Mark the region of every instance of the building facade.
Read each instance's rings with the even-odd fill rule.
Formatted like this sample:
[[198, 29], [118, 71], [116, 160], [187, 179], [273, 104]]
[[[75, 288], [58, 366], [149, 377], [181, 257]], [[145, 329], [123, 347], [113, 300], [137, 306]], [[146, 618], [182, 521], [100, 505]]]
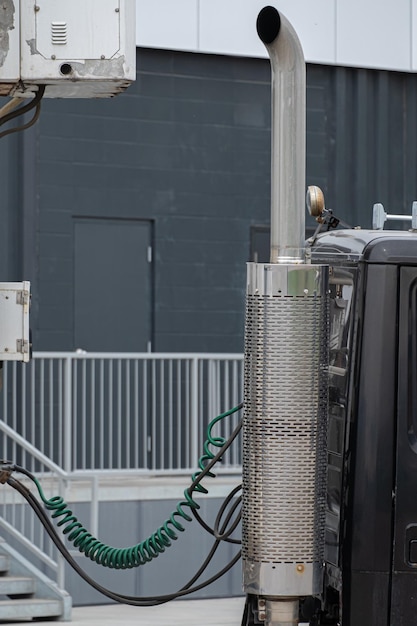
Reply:
[[[31, 280], [33, 350], [132, 352], [242, 352], [247, 260], [267, 261], [270, 203], [270, 65], [255, 29], [256, 15], [264, 3], [257, 0], [137, 0], [137, 81], [125, 93], [112, 100], [44, 100], [39, 124], [28, 130], [0, 140], [0, 263], [2, 281]], [[301, 39], [307, 62], [307, 181], [323, 188], [328, 208], [351, 226], [370, 227], [373, 203], [382, 202], [390, 213], [409, 213], [417, 194], [417, 0], [299, 0], [270, 1], [292, 21]], [[123, 503], [123, 517], [130, 532], [147, 523], [151, 530], [164, 516], [167, 503], [151, 502]], [[129, 577], [129, 592], [154, 588], [160, 572]], [[229, 595], [241, 591], [238, 570], [225, 582], [206, 593]], [[113, 516], [121, 511], [119, 502], [111, 509], [103, 506], [104, 531], [110, 535]], [[90, 590], [78, 591], [75, 575], [71, 590], [79, 604], [92, 602]], [[167, 580], [176, 574], [178, 552], [164, 571]], [[192, 554], [196, 563], [207, 546], [203, 544]], [[316, 226], [307, 215], [307, 232]]]

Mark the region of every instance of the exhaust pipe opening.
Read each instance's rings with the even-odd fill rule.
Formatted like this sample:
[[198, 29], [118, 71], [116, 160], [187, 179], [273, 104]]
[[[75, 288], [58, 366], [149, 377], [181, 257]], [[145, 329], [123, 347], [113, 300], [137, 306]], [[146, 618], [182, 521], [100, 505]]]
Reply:
[[279, 12], [273, 6], [266, 6], [259, 13], [256, 24], [258, 36], [265, 45], [269, 45], [278, 37], [281, 27], [281, 20]]

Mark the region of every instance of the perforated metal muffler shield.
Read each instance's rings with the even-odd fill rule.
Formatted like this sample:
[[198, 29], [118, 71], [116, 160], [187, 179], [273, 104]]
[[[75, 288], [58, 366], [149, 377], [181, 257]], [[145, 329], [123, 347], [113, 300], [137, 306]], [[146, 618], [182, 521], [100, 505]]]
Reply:
[[245, 399], [243, 465], [243, 500], [242, 545], [244, 589], [248, 593], [270, 596], [300, 596], [317, 594], [321, 589], [324, 543], [326, 474], [328, 335], [328, 267], [306, 265], [253, 264], [248, 264], [248, 279], [245, 345]]

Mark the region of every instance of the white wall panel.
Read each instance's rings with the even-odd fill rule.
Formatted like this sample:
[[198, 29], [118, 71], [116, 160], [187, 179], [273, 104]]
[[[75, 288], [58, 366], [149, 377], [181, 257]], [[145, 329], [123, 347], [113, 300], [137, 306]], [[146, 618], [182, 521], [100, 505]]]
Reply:
[[142, 47], [175, 49], [196, 51], [198, 47], [198, 0], [137, 0], [136, 21], [136, 35], [137, 45]]
[[294, 0], [274, 0], [267, 2], [263, 0], [200, 0], [200, 50], [204, 52], [219, 52], [247, 56], [266, 56], [266, 50], [259, 40], [256, 31], [256, 19], [260, 9], [269, 4], [282, 11], [294, 26], [301, 41], [306, 58], [312, 62], [335, 63], [335, 0], [316, 0], [312, 2], [294, 2]]
[[[381, 68], [396, 70], [411, 70], [411, 0], [354, 0], [338, 0], [337, 9], [337, 64]], [[417, 24], [412, 26], [416, 30]]]
[[407, 71], [417, 71], [417, 0], [137, 0], [137, 44], [141, 46], [244, 56], [265, 57], [266, 52], [256, 35], [256, 18], [260, 9], [267, 4], [271, 4], [283, 12], [293, 24], [299, 36], [308, 62]]

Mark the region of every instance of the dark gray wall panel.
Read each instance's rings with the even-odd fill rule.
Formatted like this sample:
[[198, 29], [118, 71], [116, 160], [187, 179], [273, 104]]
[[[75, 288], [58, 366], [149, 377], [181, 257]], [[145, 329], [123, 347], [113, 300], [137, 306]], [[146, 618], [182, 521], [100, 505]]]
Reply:
[[[245, 286], [245, 263], [250, 257], [250, 227], [269, 225], [270, 102], [270, 72], [269, 61], [139, 49], [137, 81], [127, 92], [112, 100], [50, 100], [43, 103], [41, 120], [35, 129], [0, 140], [0, 180], [2, 189], [0, 251], [3, 280], [29, 278], [34, 282], [32, 320], [36, 349], [74, 349], [73, 275], [74, 271], [74, 243], [72, 229], [73, 216], [152, 220], [153, 226], [153, 349], [160, 351], [241, 351], [243, 347], [243, 306]], [[409, 212], [413, 200], [417, 199], [417, 76], [413, 74], [311, 65], [307, 66], [307, 184], [319, 184], [325, 191], [327, 206], [348, 223], [368, 227], [371, 223], [372, 204], [381, 201], [389, 212]], [[308, 228], [316, 224], [308, 218]]]
[[370, 227], [372, 219], [372, 207], [375, 202], [382, 202], [390, 213], [411, 213], [411, 202], [417, 198], [416, 177], [417, 168], [416, 149], [416, 124], [417, 120], [416, 75], [345, 68], [332, 68], [329, 72], [329, 134], [328, 141], [333, 157], [330, 162], [328, 204], [351, 224]]
[[[142, 50], [138, 54], [138, 82], [120, 98], [101, 102], [45, 102], [43, 111], [40, 144], [40, 218], [42, 226], [54, 230], [62, 242], [73, 216], [153, 220], [154, 227], [154, 256], [153, 349], [161, 351], [241, 351], [243, 347], [243, 306], [245, 283], [245, 265], [249, 252], [249, 228], [252, 223], [268, 220], [269, 167], [269, 69], [266, 63]], [[57, 273], [62, 271], [61, 282], [71, 283], [71, 263], [56, 262], [56, 244], [43, 236], [40, 240], [40, 292], [43, 299]], [[74, 348], [73, 329], [66, 327], [65, 345], [58, 345], [64, 336], [58, 337], [46, 309], [40, 308], [38, 346], [47, 349]], [[72, 308], [71, 294], [69, 290], [58, 306]], [[69, 321], [62, 311], [61, 320]]]

